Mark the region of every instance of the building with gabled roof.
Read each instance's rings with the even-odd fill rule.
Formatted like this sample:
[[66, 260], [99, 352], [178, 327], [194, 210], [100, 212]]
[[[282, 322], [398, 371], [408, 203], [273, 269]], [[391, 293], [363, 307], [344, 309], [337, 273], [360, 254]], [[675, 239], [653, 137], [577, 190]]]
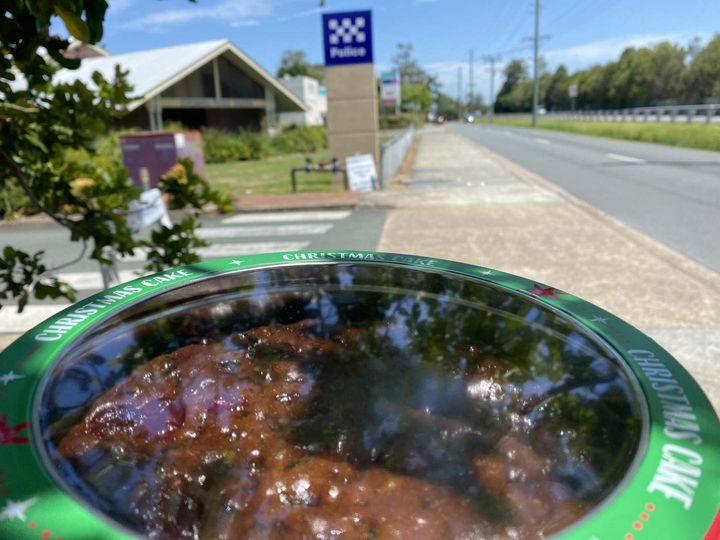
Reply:
[[92, 86], [92, 75], [96, 70], [109, 80], [113, 80], [116, 66], [127, 72], [127, 79], [133, 87], [134, 100], [129, 104], [129, 114], [120, 121], [122, 125], [161, 131], [164, 121], [178, 121], [190, 128], [213, 127], [229, 130], [248, 129], [273, 131], [277, 125], [277, 114], [284, 112], [306, 112], [303, 102], [229, 40], [218, 40], [117, 55], [84, 57], [78, 70], [61, 69], [55, 76], [55, 82], [69, 82], [80, 80]]

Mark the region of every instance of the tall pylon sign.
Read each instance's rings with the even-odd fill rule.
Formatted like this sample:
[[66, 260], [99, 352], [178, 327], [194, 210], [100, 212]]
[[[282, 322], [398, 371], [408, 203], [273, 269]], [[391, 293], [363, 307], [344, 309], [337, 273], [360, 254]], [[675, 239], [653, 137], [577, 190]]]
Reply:
[[370, 11], [354, 11], [323, 14], [322, 19], [328, 105], [327, 119], [330, 150], [332, 155], [343, 162], [349, 157], [358, 154], [371, 154], [377, 164], [379, 160], [378, 133], [378, 109], [377, 86], [373, 60], [372, 15]]

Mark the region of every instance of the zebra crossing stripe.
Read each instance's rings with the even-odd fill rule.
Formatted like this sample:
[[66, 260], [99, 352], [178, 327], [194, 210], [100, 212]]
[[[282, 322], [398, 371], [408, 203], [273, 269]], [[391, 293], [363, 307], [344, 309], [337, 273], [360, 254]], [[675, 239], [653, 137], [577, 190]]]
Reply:
[[259, 223], [310, 221], [336, 221], [346, 219], [351, 213], [351, 211], [345, 210], [338, 210], [334, 211], [319, 211], [277, 212], [258, 213], [248, 214], [238, 214], [221, 220], [223, 224], [236, 224]]
[[213, 227], [201, 228], [197, 230], [197, 236], [204, 239], [236, 238], [243, 237], [280, 236], [322, 235], [328, 232], [333, 226], [333, 224], [294, 224], [292, 225], [245, 226], [239, 227]]
[[[309, 242], [284, 242], [261, 242], [239, 243], [224, 243], [216, 244], [194, 250], [202, 259], [210, 259], [230, 256], [234, 256], [281, 251], [295, 251], [305, 249], [309, 244]], [[147, 257], [147, 249], [136, 249], [134, 255], [130, 256], [124, 256], [119, 259], [122, 262], [144, 262]]]

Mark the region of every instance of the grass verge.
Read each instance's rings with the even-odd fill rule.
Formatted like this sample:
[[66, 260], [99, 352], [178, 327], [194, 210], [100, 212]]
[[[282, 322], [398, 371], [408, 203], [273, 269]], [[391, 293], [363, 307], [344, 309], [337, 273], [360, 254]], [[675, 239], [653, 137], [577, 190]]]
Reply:
[[[694, 124], [629, 122], [581, 121], [542, 118], [538, 120], [537, 127], [543, 129], [628, 140], [656, 143], [682, 147], [716, 151], [720, 151], [720, 125]], [[496, 115], [495, 120], [496, 124], [518, 127], [530, 127], [530, 120], [523, 118], [504, 118]]]
[[[287, 194], [292, 193], [290, 172], [293, 167], [302, 167], [306, 157], [311, 157], [315, 163], [322, 161], [329, 161], [329, 155], [326, 151], [310, 154], [293, 154], [273, 157], [257, 160], [216, 163], [206, 165], [206, 173], [208, 181], [213, 188], [232, 196], [252, 194]], [[316, 173], [308, 174], [301, 172], [297, 174], [298, 182], [298, 192], [322, 192], [343, 190], [343, 183], [332, 183], [330, 173]]]

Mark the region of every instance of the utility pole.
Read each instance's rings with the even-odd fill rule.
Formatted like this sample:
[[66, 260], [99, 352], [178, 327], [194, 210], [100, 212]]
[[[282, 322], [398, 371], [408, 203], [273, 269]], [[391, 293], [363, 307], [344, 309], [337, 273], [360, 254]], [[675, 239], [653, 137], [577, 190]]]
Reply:
[[533, 93], [532, 116], [532, 127], [535, 128], [536, 126], [539, 101], [539, 75], [538, 71], [539, 67], [539, 56], [540, 24], [539, 20], [540, 16], [540, 0], [535, 0], [535, 15], [534, 48], [534, 70]]
[[484, 58], [482, 59], [490, 64], [490, 91], [488, 101], [489, 99], [489, 122], [492, 123], [494, 122], [494, 108], [495, 104], [494, 93], [495, 67], [495, 63], [501, 59], [500, 55], [487, 55], [482, 57]]
[[462, 89], [463, 85], [462, 76], [462, 66], [458, 66], [458, 96], [457, 100], [458, 106], [458, 119], [462, 121], [463, 114], [462, 99], [463, 93]]
[[468, 112], [471, 114], [475, 114], [471, 107], [474, 107], [474, 50], [470, 48], [469, 55], [469, 104], [472, 109]]

